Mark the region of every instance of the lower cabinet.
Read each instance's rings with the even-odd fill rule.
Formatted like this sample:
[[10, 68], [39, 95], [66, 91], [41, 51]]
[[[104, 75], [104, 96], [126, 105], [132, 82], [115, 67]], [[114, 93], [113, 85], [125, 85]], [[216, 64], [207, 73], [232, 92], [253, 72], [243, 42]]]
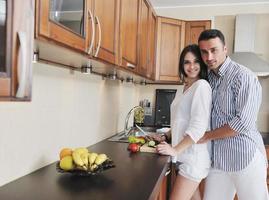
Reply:
[[167, 188], [168, 184], [168, 178], [169, 174], [168, 176], [164, 176], [163, 180], [162, 181], [159, 193], [156, 199], [154, 200], [164, 200], [168, 199], [167, 196], [168, 193], [167, 192], [168, 186]]

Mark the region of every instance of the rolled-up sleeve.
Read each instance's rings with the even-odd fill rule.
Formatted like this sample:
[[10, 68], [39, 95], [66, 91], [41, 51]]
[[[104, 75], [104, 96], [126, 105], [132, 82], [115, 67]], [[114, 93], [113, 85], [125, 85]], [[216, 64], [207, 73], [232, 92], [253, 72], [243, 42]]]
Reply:
[[250, 75], [246, 73], [239, 75], [236, 80], [234, 85], [235, 103], [235, 115], [228, 123], [228, 124], [232, 129], [238, 133], [244, 133], [249, 131], [255, 127], [256, 127], [257, 116], [261, 102], [262, 91], [261, 86], [258, 80], [254, 75]]
[[195, 143], [203, 136], [209, 125], [210, 115], [211, 111], [212, 97], [212, 91], [210, 85], [205, 82], [201, 82], [196, 89], [193, 96], [191, 106], [191, 111], [190, 120], [187, 128], [185, 132], [185, 133], [190, 136]]

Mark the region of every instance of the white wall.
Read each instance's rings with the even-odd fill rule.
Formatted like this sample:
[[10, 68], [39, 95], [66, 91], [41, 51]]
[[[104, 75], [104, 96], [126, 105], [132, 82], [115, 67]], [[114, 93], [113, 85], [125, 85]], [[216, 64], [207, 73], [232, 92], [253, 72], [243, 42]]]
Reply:
[[0, 120], [1, 124], [0, 139], [0, 185], [4, 184], [26, 174], [57, 160], [59, 150], [63, 147], [71, 147], [88, 146], [94, 144], [103, 139], [114, 134], [118, 131], [123, 130], [124, 119], [129, 109], [138, 103], [139, 87], [130, 84], [103, 80], [98, 76], [92, 75], [87, 75], [79, 73], [71, 74], [68, 70], [52, 66], [41, 64], [35, 64], [33, 67], [33, 96], [31, 102], [0, 102]]

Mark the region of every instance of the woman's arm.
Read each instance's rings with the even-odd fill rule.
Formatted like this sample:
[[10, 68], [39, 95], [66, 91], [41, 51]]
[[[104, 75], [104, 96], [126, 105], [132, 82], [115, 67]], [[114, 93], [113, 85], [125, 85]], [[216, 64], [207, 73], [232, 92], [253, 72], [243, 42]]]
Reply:
[[169, 144], [165, 142], [163, 142], [158, 145], [157, 146], [157, 152], [161, 154], [166, 155], [175, 156], [179, 154], [189, 147], [190, 146], [195, 143], [189, 135], [187, 135], [174, 147], [173, 147]]

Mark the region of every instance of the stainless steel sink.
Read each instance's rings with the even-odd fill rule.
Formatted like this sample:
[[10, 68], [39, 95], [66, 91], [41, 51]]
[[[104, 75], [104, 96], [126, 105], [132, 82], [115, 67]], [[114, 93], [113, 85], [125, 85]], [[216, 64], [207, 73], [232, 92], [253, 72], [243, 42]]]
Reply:
[[128, 136], [125, 136], [124, 131], [122, 131], [118, 133], [109, 138], [108, 141], [119, 142], [123, 142], [128, 143]]
[[[128, 137], [129, 135], [140, 136], [144, 135], [144, 133], [143, 133], [138, 129], [136, 127], [132, 127], [131, 131], [129, 132], [131, 133], [126, 136], [124, 132], [125, 131], [122, 131], [114, 135], [108, 139], [108, 141], [119, 142], [123, 142], [128, 143]], [[155, 127], [139, 127], [145, 132], [146, 136], [148, 134], [155, 133], [157, 128]]]

